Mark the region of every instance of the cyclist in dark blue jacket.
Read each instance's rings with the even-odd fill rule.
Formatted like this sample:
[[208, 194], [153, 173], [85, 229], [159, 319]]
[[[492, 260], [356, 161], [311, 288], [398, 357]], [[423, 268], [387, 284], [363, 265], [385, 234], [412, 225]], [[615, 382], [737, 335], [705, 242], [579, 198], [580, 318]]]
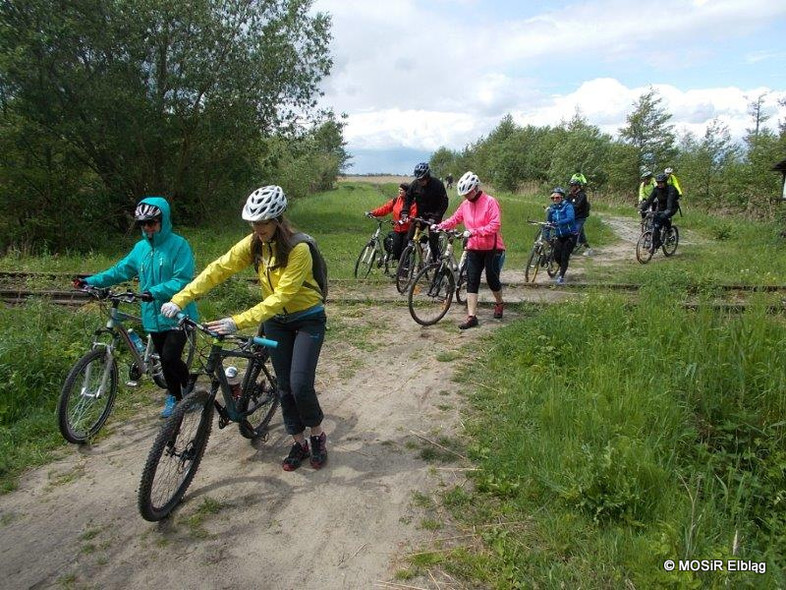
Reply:
[[554, 250], [554, 258], [559, 266], [559, 272], [555, 282], [563, 285], [565, 274], [567, 270], [570, 256], [575, 246], [578, 233], [575, 221], [575, 212], [572, 204], [565, 199], [565, 190], [561, 187], [557, 187], [552, 190], [551, 197], [552, 203], [547, 210], [546, 220], [556, 226], [544, 237], [550, 237], [552, 231], [555, 237]]

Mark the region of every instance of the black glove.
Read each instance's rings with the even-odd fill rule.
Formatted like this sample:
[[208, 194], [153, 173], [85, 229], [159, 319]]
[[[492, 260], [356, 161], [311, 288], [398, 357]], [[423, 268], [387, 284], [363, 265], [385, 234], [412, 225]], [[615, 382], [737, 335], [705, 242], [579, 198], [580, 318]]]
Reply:
[[140, 297], [141, 301], [146, 302], [152, 302], [154, 299], [153, 295], [149, 291], [145, 291], [140, 294]]
[[87, 286], [86, 282], [83, 278], [79, 277], [75, 277], [72, 281], [72, 285], [74, 289], [82, 289]]
[[639, 210], [641, 218], [645, 218], [646, 216], [646, 211], [644, 210]]

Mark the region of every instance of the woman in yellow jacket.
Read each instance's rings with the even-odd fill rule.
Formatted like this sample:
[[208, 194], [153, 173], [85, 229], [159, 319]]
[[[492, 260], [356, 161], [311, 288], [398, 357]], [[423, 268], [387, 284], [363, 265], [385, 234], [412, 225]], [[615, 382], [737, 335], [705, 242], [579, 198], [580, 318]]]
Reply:
[[[242, 269], [255, 265], [264, 299], [257, 305], [241, 313], [206, 323], [210, 329], [220, 334], [231, 334], [240, 329], [262, 325], [266, 337], [278, 341], [279, 345], [270, 352], [277, 379], [285, 428], [294, 440], [290, 453], [283, 461], [284, 471], [296, 470], [304, 460], [310, 458], [311, 466], [319, 470], [327, 460], [326, 437], [321, 425], [324, 416], [314, 388], [316, 367], [324, 338], [326, 321], [322, 295], [313, 276], [311, 251], [307, 242], [293, 243], [293, 229], [283, 215], [288, 201], [280, 186], [271, 185], [257, 189], [248, 198], [241, 217], [250, 223], [253, 231], [235, 245], [225, 254], [207, 266], [194, 280], [162, 306], [161, 313], [169, 317], [174, 316], [185, 306]], [[305, 434], [306, 426], [310, 429], [310, 446]]]

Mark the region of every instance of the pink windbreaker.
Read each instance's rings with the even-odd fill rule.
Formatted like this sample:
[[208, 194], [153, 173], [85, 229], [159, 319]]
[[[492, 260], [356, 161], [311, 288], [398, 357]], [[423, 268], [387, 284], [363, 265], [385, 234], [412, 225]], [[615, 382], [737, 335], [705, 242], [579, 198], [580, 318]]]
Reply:
[[499, 204], [493, 197], [482, 191], [475, 201], [463, 200], [453, 215], [438, 225], [440, 229], [452, 229], [461, 222], [472, 234], [468, 241], [467, 250], [506, 250], [500, 230], [501, 226], [501, 216]]

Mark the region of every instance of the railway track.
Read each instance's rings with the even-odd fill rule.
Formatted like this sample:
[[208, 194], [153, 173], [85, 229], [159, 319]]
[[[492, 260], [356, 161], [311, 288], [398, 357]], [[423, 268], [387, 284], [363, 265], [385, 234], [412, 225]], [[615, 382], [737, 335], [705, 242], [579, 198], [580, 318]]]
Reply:
[[[72, 307], [80, 306], [95, 299], [85, 293], [69, 287], [74, 276], [89, 276], [84, 274], [45, 272], [0, 271], [0, 301], [6, 305], [20, 305], [31, 299], [45, 299], [53, 304]], [[636, 292], [641, 287], [635, 284], [617, 283], [592, 283], [573, 282], [557, 289], [552, 283], [505, 283], [506, 297], [510, 303], [525, 302], [540, 304], [558, 301], [560, 297], [548, 298], [538, 297], [537, 292], [573, 294], [586, 290], [603, 291]], [[386, 282], [367, 283], [351, 279], [331, 279], [331, 299], [338, 302], [349, 302], [386, 303], [403, 301], [402, 296], [392, 293]], [[685, 303], [686, 308], [695, 309], [708, 305], [720, 311], [743, 312], [748, 306], [745, 300], [752, 293], [783, 293], [786, 297], [786, 285], [719, 285], [714, 288], [723, 293], [723, 299], [710, 304], [702, 304], [690, 301]], [[768, 313], [786, 313], [786, 304], [780, 302], [767, 306]], [[704, 288], [696, 287], [687, 289], [689, 294], [696, 294]], [[250, 277], [247, 282], [254, 284], [256, 280]]]

